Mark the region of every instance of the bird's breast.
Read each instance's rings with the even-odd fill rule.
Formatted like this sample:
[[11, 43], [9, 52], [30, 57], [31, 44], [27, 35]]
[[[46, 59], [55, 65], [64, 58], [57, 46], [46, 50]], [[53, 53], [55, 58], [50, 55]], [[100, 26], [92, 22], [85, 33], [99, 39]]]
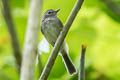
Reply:
[[53, 45], [57, 39], [58, 36], [60, 32], [60, 29], [58, 28], [60, 28], [58, 24], [58, 21], [55, 19], [48, 19], [46, 20], [45, 20], [43, 28], [45, 38], [49, 41], [47, 42], [49, 42]]

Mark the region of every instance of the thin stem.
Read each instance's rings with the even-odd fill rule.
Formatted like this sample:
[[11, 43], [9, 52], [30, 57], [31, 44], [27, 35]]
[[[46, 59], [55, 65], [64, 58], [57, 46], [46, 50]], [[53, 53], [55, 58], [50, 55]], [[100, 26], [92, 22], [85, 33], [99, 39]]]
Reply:
[[41, 75], [39, 80], [47, 80], [48, 76], [49, 75], [55, 61], [59, 51], [60, 47], [62, 44], [66, 36], [68, 31], [72, 24], [74, 20], [77, 15], [77, 14], [81, 7], [84, 0], [77, 0], [75, 5], [73, 9], [72, 10], [72, 11], [67, 20], [65, 25], [63, 26], [65, 26], [61, 32], [58, 38], [52, 51], [47, 63]]
[[12, 45], [15, 58], [16, 62], [17, 69], [20, 71], [21, 63], [21, 58], [22, 58], [20, 49], [19, 44], [18, 38], [17, 37], [14, 23], [12, 17], [10, 8], [8, 0], [2, 0], [3, 6], [3, 13], [5, 21], [7, 25], [7, 27], [11, 37], [11, 41]]
[[43, 70], [43, 68], [41, 60], [41, 56], [38, 52], [38, 65], [39, 71], [39, 75], [38, 80]]
[[80, 59], [80, 65], [79, 76], [78, 80], [85, 80], [85, 56], [86, 46], [84, 45], [82, 45], [82, 49]]

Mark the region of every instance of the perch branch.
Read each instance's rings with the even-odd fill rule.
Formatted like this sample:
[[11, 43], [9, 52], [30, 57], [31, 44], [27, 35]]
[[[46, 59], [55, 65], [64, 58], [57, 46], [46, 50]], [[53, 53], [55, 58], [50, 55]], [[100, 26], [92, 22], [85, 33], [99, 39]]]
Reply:
[[47, 80], [49, 74], [51, 70], [57, 56], [61, 45], [63, 43], [64, 39], [65, 38], [68, 31], [74, 20], [77, 15], [77, 14], [81, 7], [84, 0], [77, 0], [77, 1], [73, 9], [72, 10], [72, 11], [67, 20], [65, 25], [64, 26], [64, 27], [59, 36], [52, 51], [47, 63], [41, 75], [39, 80]]
[[20, 71], [21, 63], [21, 53], [18, 40], [15, 29], [15, 27], [12, 17], [10, 8], [8, 0], [2, 0], [3, 6], [3, 14], [5, 21], [7, 25], [7, 27], [11, 37], [11, 41], [12, 45], [15, 58], [16, 62], [17, 69]]
[[79, 75], [79, 79], [77, 80], [85, 80], [85, 68], [84, 70], [85, 62], [85, 56], [86, 46], [84, 45], [82, 45], [82, 49], [80, 59], [80, 66]]
[[20, 79], [21, 78], [20, 80], [34, 80], [34, 70], [36, 58], [37, 52], [38, 36], [39, 29], [40, 27], [39, 28], [40, 17], [42, 5], [42, 0], [31, 0], [30, 12], [28, 22], [26, 35], [25, 40], [23, 53], [23, 57], [21, 71], [21, 75]]

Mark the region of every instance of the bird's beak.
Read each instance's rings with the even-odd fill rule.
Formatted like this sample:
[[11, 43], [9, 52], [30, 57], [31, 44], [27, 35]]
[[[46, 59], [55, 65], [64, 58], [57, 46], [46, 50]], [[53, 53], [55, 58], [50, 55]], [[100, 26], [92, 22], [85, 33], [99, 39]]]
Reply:
[[60, 7], [59, 9], [55, 10], [55, 13], [58, 13], [60, 11]]

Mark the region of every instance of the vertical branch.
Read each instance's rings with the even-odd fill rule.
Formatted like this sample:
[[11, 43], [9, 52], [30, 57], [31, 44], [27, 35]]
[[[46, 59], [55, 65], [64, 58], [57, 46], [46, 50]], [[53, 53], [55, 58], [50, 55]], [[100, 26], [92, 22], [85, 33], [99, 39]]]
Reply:
[[20, 79], [21, 78], [20, 80], [34, 80], [34, 70], [36, 58], [37, 52], [38, 37], [38, 33], [40, 29], [39, 24], [40, 26], [39, 21], [40, 23], [40, 17], [42, 5], [42, 0], [31, 0], [31, 4], [29, 17], [28, 22], [26, 35], [25, 40], [23, 53], [23, 57], [21, 71], [21, 75]]
[[2, 0], [3, 6], [3, 13], [5, 21], [7, 25], [7, 27], [11, 37], [11, 41], [12, 45], [15, 58], [17, 67], [17, 68], [20, 72], [21, 60], [21, 53], [18, 40], [15, 29], [15, 26], [12, 18], [9, 4], [8, 0]]
[[38, 80], [43, 70], [41, 59], [41, 56], [38, 52], [38, 65], [39, 71], [39, 75]]
[[68, 31], [72, 24], [74, 20], [77, 15], [77, 14], [81, 7], [84, 0], [77, 0], [75, 5], [73, 9], [72, 10], [72, 11], [67, 20], [65, 25], [63, 26], [65, 26], [61, 32], [58, 38], [52, 51], [48, 61], [41, 75], [39, 80], [47, 80], [48, 76], [49, 75], [55, 61], [59, 51], [60, 47], [62, 44], [66, 36]]
[[84, 45], [82, 45], [82, 49], [80, 59], [80, 65], [79, 76], [78, 80], [85, 80], [85, 56], [86, 46]]

